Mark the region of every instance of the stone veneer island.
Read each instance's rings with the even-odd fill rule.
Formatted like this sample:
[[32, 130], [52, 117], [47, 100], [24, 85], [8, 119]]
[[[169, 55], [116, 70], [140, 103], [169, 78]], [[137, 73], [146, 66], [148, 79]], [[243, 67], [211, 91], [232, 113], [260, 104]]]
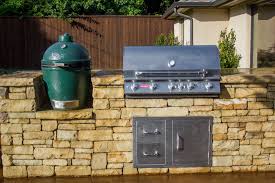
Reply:
[[[93, 107], [81, 110], [67, 111], [56, 111], [42, 109], [47, 102], [42, 80], [41, 74], [34, 72], [19, 72], [0, 76], [0, 107], [1, 145], [3, 169], [3, 176], [7, 178], [21, 177], [52, 176], [90, 176], [149, 174], [163, 174], [168, 173], [172, 174], [191, 173], [228, 172], [275, 171], [275, 118], [274, 109], [275, 87], [275, 73], [266, 74], [259, 72], [252, 74], [236, 74], [221, 77], [222, 91], [219, 98], [197, 98], [167, 99], [125, 99], [124, 95], [122, 75], [97, 76], [92, 78], [93, 90]], [[213, 158], [212, 167], [180, 168], [133, 168], [132, 141], [132, 125], [131, 121], [133, 116], [214, 116], [213, 133]]]

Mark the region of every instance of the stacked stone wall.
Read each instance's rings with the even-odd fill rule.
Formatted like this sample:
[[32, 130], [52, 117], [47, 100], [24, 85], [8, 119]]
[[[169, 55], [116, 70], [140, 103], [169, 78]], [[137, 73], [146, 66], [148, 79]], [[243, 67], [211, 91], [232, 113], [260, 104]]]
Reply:
[[[121, 75], [104, 76], [92, 78], [93, 88], [93, 108], [70, 111], [38, 110], [42, 102], [38, 103], [37, 98], [42, 97], [35, 90], [37, 84], [36, 79], [41, 76], [31, 77], [25, 81], [19, 80], [20, 84], [12, 84], [8, 82], [9, 78], [0, 78], [0, 99], [1, 145], [3, 168], [4, 177], [68, 176], [90, 176], [149, 174], [160, 174], [167, 173], [176, 174], [185, 173], [228, 172], [275, 171], [275, 119], [274, 108], [275, 86], [271, 80], [260, 80], [248, 78], [228, 77], [223, 79], [222, 92], [219, 98], [197, 98], [169, 99], [124, 99], [123, 80]], [[132, 137], [132, 116], [210, 116], [214, 116], [213, 133], [213, 161], [211, 167], [182, 168], [133, 168]]]

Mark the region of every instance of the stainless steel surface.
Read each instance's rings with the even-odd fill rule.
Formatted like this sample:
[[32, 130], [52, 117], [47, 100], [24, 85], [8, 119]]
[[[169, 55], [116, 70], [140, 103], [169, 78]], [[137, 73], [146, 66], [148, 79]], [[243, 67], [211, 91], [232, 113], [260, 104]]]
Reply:
[[175, 96], [198, 95], [208, 95], [217, 96], [220, 92], [220, 67], [218, 50], [216, 46], [144, 46], [140, 47], [124, 47], [123, 67], [125, 83], [124, 85], [126, 97], [139, 98], [146, 97], [157, 98], [161, 95], [163, 97]]
[[51, 100], [51, 103], [54, 109], [63, 109], [61, 110], [68, 109], [72, 109], [78, 107], [79, 107], [79, 100], [63, 101]]
[[213, 117], [135, 117], [133, 120], [133, 134], [134, 144], [133, 142], [134, 164], [135, 167], [145, 167], [149, 168], [158, 167], [192, 167], [211, 166], [212, 160], [212, 127]]

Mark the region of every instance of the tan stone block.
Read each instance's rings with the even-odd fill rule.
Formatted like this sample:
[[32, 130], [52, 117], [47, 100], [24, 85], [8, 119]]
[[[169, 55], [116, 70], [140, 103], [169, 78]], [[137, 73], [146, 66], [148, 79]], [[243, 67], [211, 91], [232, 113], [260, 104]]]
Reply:
[[53, 134], [54, 136], [53, 132], [49, 132], [41, 131], [39, 132], [24, 132], [23, 135], [24, 139], [34, 140], [38, 139], [36, 140], [44, 140], [53, 139]]
[[236, 151], [217, 151], [213, 152], [213, 156], [234, 156], [239, 155], [239, 151], [238, 150]]
[[253, 165], [265, 165], [269, 164], [269, 155], [263, 155], [259, 156], [253, 156]]
[[54, 140], [53, 143], [53, 147], [62, 148], [70, 147], [70, 142], [68, 141], [64, 141]]
[[109, 103], [108, 99], [94, 99], [93, 102], [93, 108], [96, 109], [108, 109], [109, 107]]
[[252, 165], [252, 156], [233, 156], [233, 165], [242, 165], [240, 166], [247, 165]]
[[228, 127], [229, 127], [228, 132], [230, 129], [231, 128], [236, 128], [240, 127], [239, 123], [227, 123]]
[[262, 147], [264, 148], [275, 147], [275, 138], [265, 138], [267, 139], [263, 139], [262, 143]]
[[275, 171], [275, 165], [265, 165], [261, 166], [258, 166], [258, 171], [266, 171], [264, 172], [271, 171]]
[[106, 153], [94, 153], [92, 157], [92, 167], [93, 171], [95, 169], [106, 169], [107, 163], [107, 158]]
[[94, 151], [97, 152], [119, 152], [132, 151], [132, 141], [102, 141], [100, 142], [94, 142]]
[[194, 105], [199, 105], [197, 106], [206, 105], [213, 105], [213, 99], [201, 98], [197, 98], [195, 99], [194, 100]]
[[11, 166], [12, 164], [12, 156], [10, 155], [2, 154], [2, 165], [5, 166]]
[[35, 91], [34, 87], [27, 87], [26, 91], [26, 95], [28, 99], [35, 99]]
[[220, 124], [215, 123], [213, 126], [213, 134], [217, 134], [222, 133], [220, 134], [224, 133], [227, 133], [228, 128], [227, 124], [224, 123]]
[[194, 105], [194, 100], [192, 99], [168, 99], [168, 106], [183, 107], [191, 106]]
[[240, 145], [240, 155], [252, 155], [256, 156], [254, 155], [259, 155], [261, 152], [261, 146], [259, 145]]
[[200, 111], [198, 112], [203, 111], [212, 111], [213, 107], [211, 106], [192, 106], [188, 108], [190, 112], [193, 112]]
[[24, 140], [23, 143], [25, 145], [42, 145], [46, 144], [46, 140]]
[[241, 128], [229, 128], [228, 131], [227, 136], [228, 134], [228, 139], [236, 139], [234, 140], [239, 139], [243, 139], [244, 136], [246, 132], [245, 130], [241, 130]]
[[3, 177], [8, 178], [18, 178], [27, 177], [27, 173], [26, 166], [4, 166], [3, 169]]
[[264, 136], [262, 132], [246, 132], [245, 138], [248, 139], [262, 139]]
[[190, 174], [195, 173], [209, 173], [210, 171], [210, 167], [187, 167], [185, 168], [169, 168], [169, 173], [172, 174], [177, 174], [192, 173]]
[[108, 153], [108, 162], [115, 163], [129, 163], [133, 161], [133, 153], [131, 152], [110, 152], [112, 153]]
[[232, 100], [224, 99], [214, 99], [214, 109], [218, 109], [227, 110], [234, 109], [233, 101]]
[[211, 172], [214, 173], [228, 173], [232, 172], [232, 167], [211, 167]]
[[260, 109], [260, 115], [264, 116], [269, 115], [269, 116], [274, 114], [274, 110], [272, 109]]
[[46, 177], [53, 176], [54, 174], [54, 166], [29, 166], [27, 167], [28, 177]]
[[120, 169], [124, 167], [123, 163], [108, 163], [107, 168], [108, 169]]
[[77, 138], [77, 131], [71, 131], [61, 130], [57, 130], [57, 140], [76, 140]]
[[79, 131], [78, 138], [78, 140], [83, 140], [94, 141], [109, 140], [113, 140], [112, 134], [113, 134], [112, 130], [108, 130], [110, 129], [106, 130], [85, 130]]
[[12, 140], [13, 138], [12, 144], [15, 145], [22, 145], [23, 140], [22, 135], [23, 134], [13, 134], [12, 137], [13, 135]]
[[213, 151], [231, 151], [238, 150], [239, 148], [239, 141], [237, 140], [226, 140], [222, 141], [213, 141]]
[[146, 116], [147, 112], [146, 114], [146, 109], [142, 108], [122, 108], [121, 111], [121, 118], [124, 119], [131, 119], [133, 117], [139, 116], [143, 117], [141, 116]]
[[167, 105], [167, 100], [163, 99], [149, 99], [151, 100], [145, 99], [126, 99], [126, 107], [132, 108], [143, 107], [166, 107]]
[[262, 131], [271, 132], [275, 132], [275, 123], [271, 122], [273, 123], [263, 123], [262, 130]]
[[131, 133], [114, 133], [113, 135], [113, 139], [116, 140], [132, 140], [133, 138], [133, 134]]
[[227, 140], [227, 134], [213, 134], [212, 137], [213, 135], [213, 140], [216, 141]]
[[232, 168], [233, 172], [253, 172], [257, 171], [257, 166], [233, 166]]
[[111, 176], [118, 175], [122, 175], [122, 170], [120, 169], [107, 169], [103, 170], [92, 170], [92, 174], [90, 175], [95, 176]]
[[120, 87], [114, 87], [112, 88], [93, 88], [93, 98], [108, 98], [106, 99], [113, 98], [124, 98], [124, 89]]
[[273, 103], [271, 102], [248, 102], [248, 109], [266, 109], [273, 108]]
[[138, 172], [137, 168], [134, 168], [132, 163], [124, 163], [123, 171], [123, 175], [137, 175], [138, 173]]
[[13, 112], [9, 112], [8, 115], [9, 118], [12, 119], [16, 118], [19, 119], [31, 119], [35, 118], [35, 113], [28, 112], [30, 113], [26, 112], [19, 112], [15, 113]]
[[74, 158], [77, 159], [86, 159], [91, 160], [91, 154], [77, 153], [75, 153]]
[[267, 89], [265, 88], [236, 88], [236, 89], [235, 97], [237, 98], [241, 98], [256, 97], [266, 97], [267, 91]]
[[84, 165], [88, 166], [91, 165], [91, 160], [83, 159], [72, 159], [72, 165], [79, 166], [86, 166]]
[[93, 147], [93, 143], [89, 141], [71, 141], [71, 148], [88, 148], [88, 149]]
[[253, 145], [261, 145], [262, 143], [262, 139], [250, 139], [250, 144]]
[[146, 109], [148, 110], [148, 116], [156, 117], [161, 116], [184, 116], [188, 115], [188, 109], [185, 107], [168, 107], [166, 108], [150, 108]]
[[264, 135], [265, 138], [275, 138], [275, 132], [265, 132]]
[[222, 122], [232, 123], [233, 122], [238, 122], [242, 123], [249, 122], [265, 122], [267, 121], [267, 117], [265, 116], [256, 116], [258, 117], [252, 116], [237, 116], [235, 117], [222, 117]]
[[268, 121], [275, 121], [275, 116], [268, 116]]
[[64, 123], [65, 124], [94, 124], [95, 122], [96, 121], [92, 119], [80, 120], [74, 119], [72, 120], [58, 120], [59, 125], [60, 124]]
[[270, 154], [269, 160], [270, 164], [275, 164], [275, 154]]
[[0, 87], [0, 99], [7, 99], [8, 97], [8, 89], [5, 87]]
[[57, 129], [57, 121], [55, 120], [42, 120], [42, 130], [45, 131], [53, 131]]
[[22, 119], [18, 118], [20, 119], [9, 119], [9, 123], [18, 124], [28, 124], [30, 121], [30, 119]]
[[39, 124], [23, 124], [23, 131], [31, 131], [29, 132], [41, 131], [41, 125]]
[[96, 119], [119, 119], [121, 115], [121, 111], [120, 110], [116, 110], [112, 109], [113, 110], [95, 110], [94, 112], [96, 116]]
[[17, 159], [22, 160], [34, 159], [34, 156], [32, 155], [12, 155], [12, 159], [15, 160]]
[[93, 117], [92, 114], [92, 109], [82, 109], [80, 110], [72, 110], [62, 111], [54, 110], [42, 111], [36, 112], [36, 118], [41, 119], [49, 119], [58, 120], [71, 119], [69, 120], [76, 119], [89, 119]]
[[29, 166], [35, 166], [42, 165], [42, 160], [35, 160], [31, 159], [33, 160], [15, 160], [11, 161], [13, 162], [13, 165], [20, 166], [26, 166], [24, 165]]
[[138, 170], [139, 174], [164, 174], [168, 172], [168, 168], [139, 168]]
[[247, 99], [233, 99], [233, 105], [234, 109], [247, 109], [247, 104], [248, 106]]
[[15, 99], [17, 100], [22, 99], [26, 99], [27, 97], [26, 98], [26, 93], [9, 93], [9, 99]]
[[19, 93], [26, 92], [26, 87], [9, 87], [9, 92], [15, 93]]
[[189, 115], [192, 116], [213, 116], [214, 118], [214, 123], [218, 123], [217, 118], [218, 120], [221, 116], [221, 112], [219, 111], [190, 111]]
[[262, 127], [262, 124], [260, 123], [247, 123], [246, 126], [246, 131], [251, 132], [257, 132], [261, 131]]
[[1, 147], [3, 155], [4, 154], [19, 154], [17, 155], [22, 154], [33, 154], [33, 146], [27, 145], [20, 145], [18, 146], [3, 146]]
[[34, 100], [33, 99], [19, 100], [8, 100], [4, 99], [0, 101], [0, 111], [17, 112], [22, 112], [35, 111], [36, 109], [36, 105]]
[[68, 159], [72, 159], [74, 155], [74, 153], [73, 149], [65, 148], [35, 148], [34, 153], [35, 160], [36, 159]]
[[58, 176], [76, 176], [74, 177], [81, 176], [87, 176], [91, 175], [91, 166], [56, 166], [55, 169], [55, 174]]
[[131, 121], [129, 120], [96, 120], [96, 126], [99, 127], [105, 127], [120, 126], [124, 127], [127, 126], [131, 126]]
[[248, 114], [246, 115], [251, 116], [259, 116], [260, 114], [260, 110], [248, 110]]
[[67, 160], [63, 159], [51, 159], [47, 160], [43, 160], [43, 165], [52, 166], [67, 166], [68, 163]]
[[1, 134], [11, 134], [18, 133], [22, 133], [22, 125], [20, 124], [1, 124]]
[[110, 107], [113, 108], [121, 108], [125, 107], [125, 103], [124, 99], [119, 99], [113, 100], [115, 99], [111, 99], [109, 100], [110, 104]]
[[39, 119], [30, 119], [30, 123], [35, 124], [41, 124], [41, 120]]
[[122, 75], [112, 75], [110, 76], [100, 76], [92, 77], [92, 84], [95, 86], [104, 86], [108, 85], [106, 86], [113, 85], [122, 85], [124, 84], [124, 80]]
[[114, 127], [113, 130], [114, 133], [127, 133], [132, 132], [132, 127]]
[[221, 110], [222, 117], [223, 116], [236, 116], [237, 114], [236, 110]]
[[213, 165], [211, 166], [232, 166], [232, 156], [214, 156], [212, 162], [213, 160]]
[[79, 153], [86, 154], [93, 153], [93, 149], [81, 148], [75, 148], [75, 153]]
[[76, 125], [77, 129], [78, 130], [94, 130], [95, 128], [95, 124], [78, 124]]

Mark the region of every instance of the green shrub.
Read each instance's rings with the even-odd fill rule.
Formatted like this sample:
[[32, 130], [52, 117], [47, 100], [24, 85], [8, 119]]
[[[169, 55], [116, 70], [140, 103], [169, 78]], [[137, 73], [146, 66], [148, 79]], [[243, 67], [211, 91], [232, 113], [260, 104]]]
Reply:
[[235, 47], [236, 37], [235, 32], [232, 28], [228, 34], [226, 29], [222, 31], [221, 30], [220, 38], [218, 42], [218, 46], [220, 54], [220, 59], [221, 67], [224, 68], [236, 68], [239, 66], [239, 62], [241, 58], [241, 55], [238, 54]]
[[162, 46], [176, 46], [180, 45], [180, 44], [177, 38], [173, 33], [170, 33], [166, 35], [164, 34], [160, 34], [157, 38], [155, 44], [155, 45]]

